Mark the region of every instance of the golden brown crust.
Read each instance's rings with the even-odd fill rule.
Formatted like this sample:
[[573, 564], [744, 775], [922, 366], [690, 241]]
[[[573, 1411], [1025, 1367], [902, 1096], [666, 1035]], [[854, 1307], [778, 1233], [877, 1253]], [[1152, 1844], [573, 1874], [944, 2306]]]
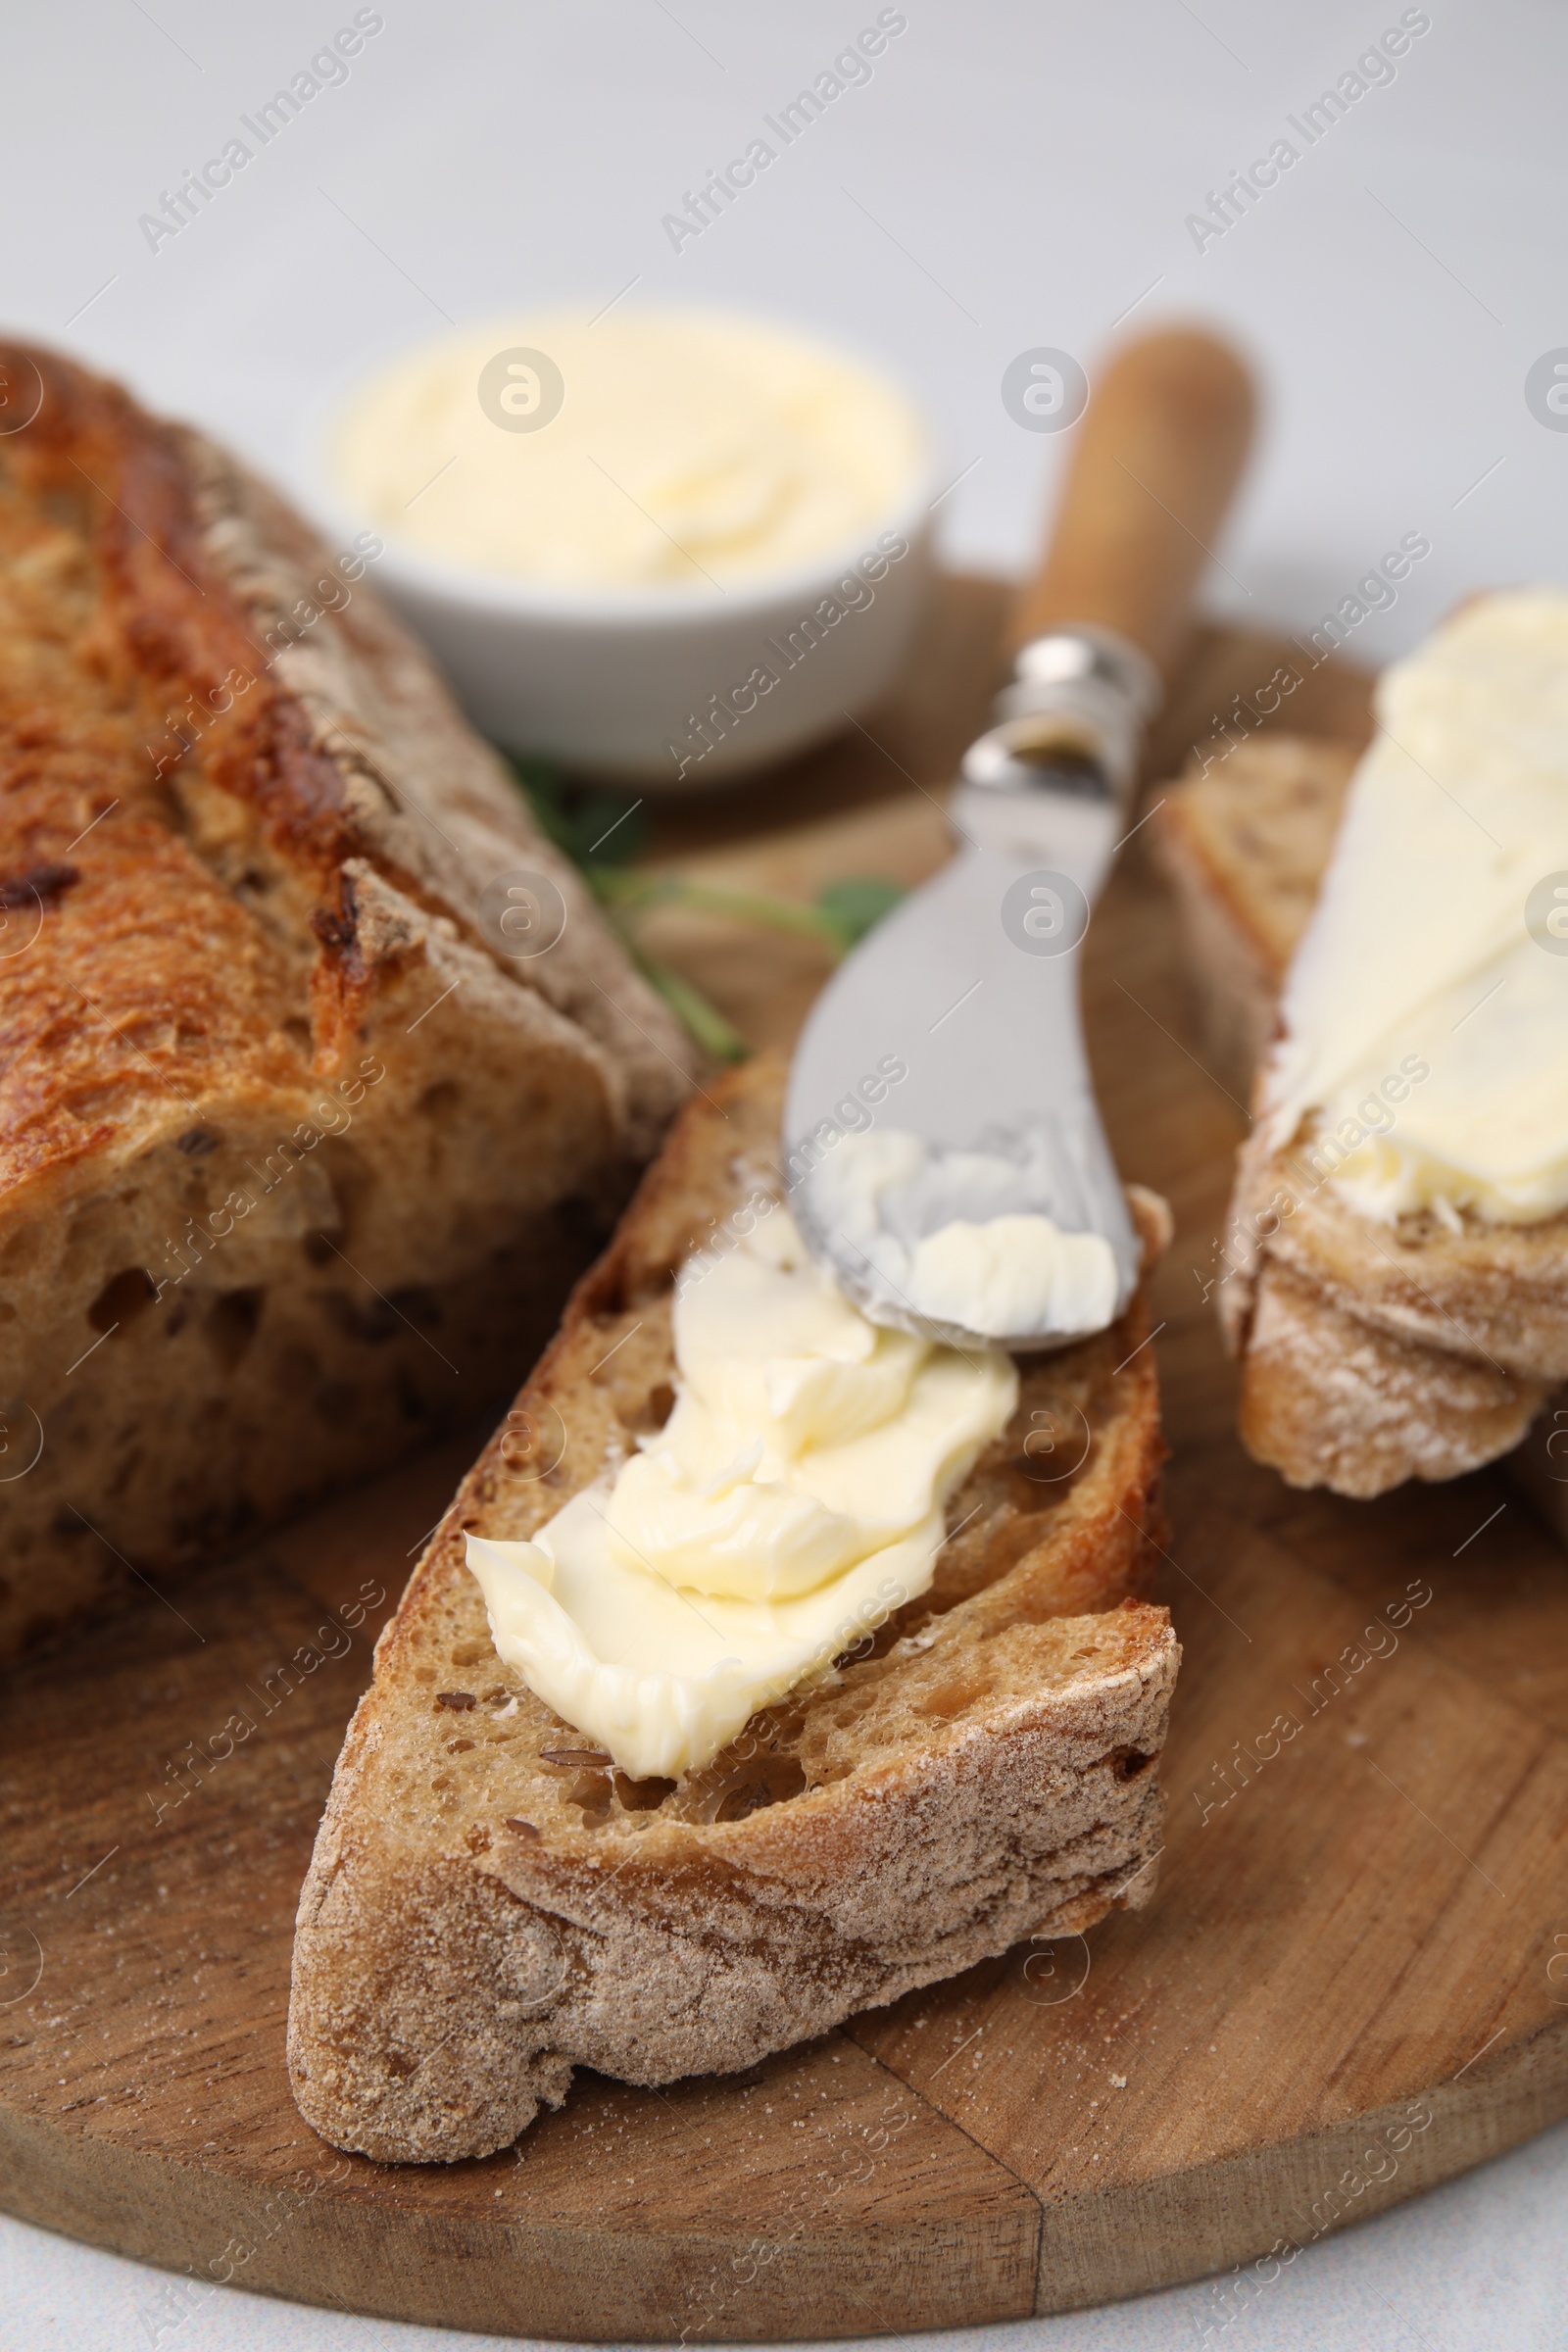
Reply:
[[[380, 607], [358, 563], [334, 560], [280, 501], [198, 434], [149, 418], [121, 389], [49, 353], [0, 346], [13, 381], [42, 383], [37, 416], [0, 439], [0, 1389], [14, 1446], [43, 1442], [36, 1468], [0, 1484], [0, 1655], [69, 1619], [111, 1587], [200, 1552], [503, 1393], [582, 1254], [558, 1213], [574, 1199], [612, 1205], [684, 1092], [695, 1058], [412, 642]], [[559, 948], [527, 964], [500, 956], [478, 918], [485, 886], [519, 867], [548, 876], [568, 910]]]
[[[510, 1419], [466, 1479], [377, 1647], [375, 1680], [351, 1725], [298, 1913], [290, 2036], [291, 2079], [306, 2118], [328, 2138], [391, 2161], [450, 2159], [505, 2145], [584, 2063], [640, 2082], [736, 2067], [1036, 1932], [1066, 1932], [1150, 1895], [1161, 1810], [1155, 1769], [1178, 1654], [1165, 1613], [1140, 1599], [1163, 1541], [1157, 1389], [1142, 1294], [1111, 1333], [1025, 1363], [1019, 1412], [955, 1499], [934, 1585], [818, 1682], [760, 1715], [714, 1763], [674, 1783], [628, 1783], [499, 1663], [462, 1544], [465, 1528], [524, 1538], [669, 1411], [669, 1291], [674, 1270], [756, 1191], [775, 1188], [782, 1068], [764, 1057], [689, 1105]], [[1169, 1233], [1162, 1202], [1133, 1201], [1152, 1253]]]
[[[682, 1094], [692, 1053], [666, 1011], [607, 944], [578, 879], [530, 824], [496, 760], [463, 724], [424, 660], [363, 582], [337, 610], [289, 593], [318, 574], [344, 592], [331, 558], [275, 496], [195, 432], [149, 418], [119, 387], [46, 352], [0, 344], [0, 358], [22, 381], [30, 366], [42, 375], [43, 403], [33, 423], [0, 443], [0, 483], [19, 540], [10, 564], [34, 575], [34, 673], [12, 680], [4, 793], [6, 875], [74, 859], [78, 877], [56, 902], [63, 912], [111, 897], [122, 929], [153, 954], [169, 926], [218, 925], [211, 938], [172, 939], [126, 1013], [161, 1025], [135, 1083], [197, 1091], [213, 1059], [267, 1037], [266, 1019], [224, 1000], [216, 1028], [209, 994], [237, 949], [255, 950], [256, 912], [232, 898], [240, 853], [264, 848], [298, 894], [314, 979], [313, 1068], [329, 1071], [340, 1061], [380, 960], [361, 942], [354, 871], [369, 872], [497, 962], [476, 911], [482, 889], [521, 853], [561, 890], [570, 916], [558, 952], [504, 970], [606, 1043], [631, 1093], [624, 1111], [653, 1138]], [[74, 1121], [40, 1126], [51, 1058], [25, 1046], [48, 1035], [97, 941], [86, 921], [72, 923], [59, 947], [3, 975], [24, 1019], [35, 988], [46, 1000], [19, 1056], [34, 1117], [28, 1161], [82, 1150]], [[0, 1152], [14, 1146], [0, 1097]]]

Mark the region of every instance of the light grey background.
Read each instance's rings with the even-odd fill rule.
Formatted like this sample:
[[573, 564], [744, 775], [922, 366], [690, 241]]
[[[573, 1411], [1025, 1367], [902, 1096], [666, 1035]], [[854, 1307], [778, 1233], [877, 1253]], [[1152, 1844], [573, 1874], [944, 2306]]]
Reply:
[[[3, 320], [122, 373], [153, 405], [202, 421], [282, 476], [297, 472], [304, 419], [357, 364], [457, 322], [568, 300], [734, 303], [798, 318], [878, 355], [924, 399], [956, 483], [940, 507], [950, 563], [1016, 570], [1028, 562], [1069, 437], [1022, 431], [1002, 407], [1001, 376], [1020, 350], [1058, 346], [1094, 369], [1109, 336], [1182, 313], [1225, 323], [1252, 354], [1268, 388], [1267, 441], [1208, 591], [1232, 614], [1308, 626], [1407, 531], [1433, 542], [1393, 607], [1356, 631], [1355, 651], [1385, 660], [1474, 586], [1561, 574], [1568, 441], [1526, 409], [1527, 369], [1568, 340], [1562, 110], [1568, 17], [1543, 0], [1434, 0], [1392, 83], [1369, 89], [1313, 147], [1287, 125], [1405, 12], [1392, 4], [1154, 0], [905, 0], [907, 30], [716, 222], [673, 251], [662, 220], [876, 17], [878, 0], [799, 0], [764, 10], [707, 0], [477, 0], [458, 7], [391, 0], [344, 84], [323, 90], [181, 233], [151, 250], [137, 221], [353, 18], [353, 3], [87, 0], [9, 16], [0, 204], [7, 226]], [[1568, 2132], [1559, 2132], [1463, 2182], [1305, 2253], [1257, 2308], [1223, 2333], [1228, 2352], [1563, 2344]], [[0, 2343], [102, 2352], [146, 2342], [159, 2276], [7, 2222], [0, 2225]], [[219, 2290], [161, 2340], [186, 2351], [456, 2344], [456, 2336], [331, 2318]], [[1156, 2351], [1200, 2340], [1203, 2287], [1068, 2321], [993, 2332], [1069, 2352]], [[1281, 135], [1305, 152], [1245, 218], [1199, 249], [1186, 217]]]
[[[7, 319], [122, 370], [153, 403], [206, 422], [277, 470], [289, 467], [305, 412], [364, 358], [460, 322], [555, 301], [679, 300], [759, 306], [849, 337], [891, 364], [924, 397], [959, 483], [943, 505], [950, 561], [1013, 569], [1027, 562], [1064, 438], [1020, 430], [1001, 406], [1003, 369], [1022, 349], [1056, 345], [1093, 367], [1110, 332], [1185, 312], [1229, 324], [1256, 358], [1269, 389], [1269, 439], [1213, 586], [1218, 603], [1248, 615], [1310, 622], [1405, 531], [1425, 532], [1435, 552], [1357, 642], [1385, 659], [1475, 585], [1549, 574], [1560, 562], [1568, 442], [1526, 410], [1523, 379], [1538, 356], [1568, 342], [1560, 227], [1568, 170], [1560, 124], [1568, 19], [1544, 0], [1435, 1], [1391, 82], [1371, 89], [1311, 149], [1286, 124], [1404, 14], [1397, 2], [1324, 0], [1310, 10], [1187, 0], [906, 1], [907, 30], [714, 223], [674, 251], [662, 220], [876, 17], [875, 0], [808, 0], [746, 11], [711, 0], [437, 5], [385, 0], [383, 31], [179, 234], [151, 251], [137, 220], [353, 17], [347, 0], [243, 10], [188, 0], [93, 0], [16, 16], [7, 32], [8, 118], [0, 172], [9, 225]], [[1280, 135], [1305, 151], [1244, 219], [1199, 250], [1186, 218]]]

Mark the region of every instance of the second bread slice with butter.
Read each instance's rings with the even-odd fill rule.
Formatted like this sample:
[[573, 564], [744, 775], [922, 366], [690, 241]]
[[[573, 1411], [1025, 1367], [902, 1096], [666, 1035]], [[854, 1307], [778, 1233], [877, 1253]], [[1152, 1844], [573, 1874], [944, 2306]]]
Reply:
[[[1519, 1447], [1568, 1368], [1568, 1217], [1504, 1228], [1466, 1218], [1456, 1234], [1429, 1215], [1376, 1227], [1339, 1200], [1328, 1184], [1304, 1185], [1257, 1136], [1244, 1147], [1214, 1289], [1224, 1330], [1243, 1366], [1241, 1432], [1249, 1450], [1296, 1485], [1371, 1497], [1410, 1478], [1451, 1479]], [[1245, 1098], [1273, 1030], [1286, 972], [1316, 902], [1357, 755], [1352, 746], [1277, 733], [1257, 738], [1179, 778], [1153, 820], [1161, 861], [1176, 890], [1202, 1039], [1229, 1083]], [[1552, 1524], [1567, 1528], [1555, 1461], [1549, 1465], [1545, 1498]]]
[[[934, 1585], [824, 1676], [760, 1714], [707, 1768], [672, 1781], [632, 1782], [501, 1665], [464, 1550], [465, 1530], [526, 1538], [671, 1408], [670, 1297], [675, 1270], [751, 1193], [777, 1155], [783, 1069], [764, 1058], [688, 1108], [520, 1401], [512, 1427], [563, 1448], [547, 1478], [515, 1476], [502, 1431], [466, 1481], [377, 1648], [375, 1680], [351, 1725], [300, 1903], [290, 2020], [290, 2076], [303, 2115], [326, 2139], [385, 2160], [449, 2160], [505, 2146], [584, 2064], [635, 2083], [736, 2068], [1034, 1935], [1073, 1932], [1152, 1894], [1162, 1811], [1156, 1772], [1179, 1653], [1165, 1611], [1141, 1599], [1163, 1539], [1157, 1389], [1142, 1294], [1110, 1332], [1025, 1364], [1018, 1412], [953, 1499]], [[1053, 1479], [1032, 1434], [1085, 1431], [1085, 1458]], [[1163, 1203], [1134, 1195], [1149, 1256], [1169, 1237]]]

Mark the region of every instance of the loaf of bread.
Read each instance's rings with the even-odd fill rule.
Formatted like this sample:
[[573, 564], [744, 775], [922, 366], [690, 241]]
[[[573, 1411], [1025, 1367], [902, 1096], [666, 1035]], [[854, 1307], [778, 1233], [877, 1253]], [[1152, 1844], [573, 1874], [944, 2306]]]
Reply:
[[[331, 2142], [385, 2160], [450, 2160], [506, 2146], [582, 2064], [641, 2084], [733, 2069], [1034, 1935], [1072, 1933], [1152, 1896], [1163, 1808], [1156, 1770], [1179, 1655], [1165, 1611], [1142, 1599], [1163, 1541], [1157, 1387], [1142, 1292], [1109, 1332], [1024, 1362], [1016, 1415], [952, 1501], [934, 1583], [824, 1674], [759, 1714], [710, 1765], [672, 1780], [631, 1781], [497, 1658], [479, 1587], [465, 1565], [465, 1529], [524, 1539], [671, 1410], [671, 1295], [675, 1272], [778, 1161], [783, 1070], [762, 1058], [690, 1104], [512, 1417], [466, 1481], [377, 1646], [374, 1682], [351, 1724], [298, 1910], [289, 2040], [290, 2077], [305, 2119]], [[1163, 1201], [1133, 1194], [1148, 1259], [1170, 1235]]]
[[[1568, 1370], [1568, 1217], [1501, 1228], [1465, 1215], [1456, 1229], [1428, 1212], [1384, 1227], [1354, 1212], [1298, 1152], [1292, 1161], [1257, 1131], [1244, 1148], [1213, 1289], [1225, 1333], [1242, 1365], [1241, 1433], [1250, 1451], [1295, 1484], [1370, 1497], [1409, 1478], [1449, 1479], [1519, 1447]], [[1357, 753], [1349, 746], [1283, 734], [1255, 737], [1213, 763], [1194, 763], [1168, 792], [1153, 823], [1161, 860], [1175, 887], [1204, 1046], [1244, 1101], [1273, 1031], [1285, 974], [1316, 902]], [[1560, 1429], [1552, 1422], [1525, 1478], [1553, 1525], [1568, 1534], [1562, 1475]]]
[[[153, 420], [118, 388], [48, 353], [0, 345], [0, 1654], [11, 1654], [114, 1593], [142, 1589], [509, 1393], [688, 1083], [691, 1052], [413, 644], [366, 584], [373, 539], [332, 556], [274, 495], [198, 433]], [[561, 937], [532, 958], [513, 953], [519, 907], [539, 938]]]

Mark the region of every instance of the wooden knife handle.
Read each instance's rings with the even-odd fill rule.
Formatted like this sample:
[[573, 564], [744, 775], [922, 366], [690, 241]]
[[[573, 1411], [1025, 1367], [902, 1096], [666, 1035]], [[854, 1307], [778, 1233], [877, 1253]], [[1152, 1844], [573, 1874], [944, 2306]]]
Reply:
[[1186, 630], [1192, 587], [1207, 562], [1248, 455], [1255, 413], [1253, 386], [1241, 358], [1225, 344], [1197, 328], [1171, 328], [1147, 335], [1116, 354], [1092, 391], [1042, 568], [1019, 598], [1010, 639], [1014, 649], [1050, 628], [1087, 621], [1118, 632], [1138, 645], [1168, 678]]

